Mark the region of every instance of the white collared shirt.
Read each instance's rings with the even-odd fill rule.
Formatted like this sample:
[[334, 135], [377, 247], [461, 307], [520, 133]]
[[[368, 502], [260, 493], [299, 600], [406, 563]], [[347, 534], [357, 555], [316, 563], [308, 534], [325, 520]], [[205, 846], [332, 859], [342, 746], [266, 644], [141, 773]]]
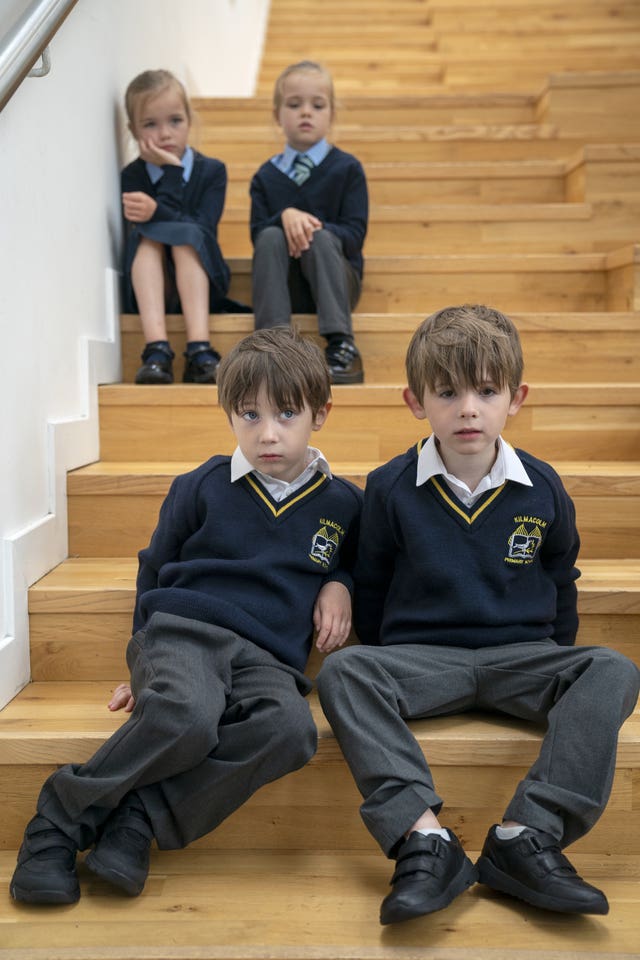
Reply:
[[[287, 144], [282, 153], [271, 158], [271, 162], [282, 172], [293, 179], [293, 166], [298, 156], [301, 152], [296, 150]], [[324, 137], [303, 153], [313, 161], [315, 166], [319, 166], [328, 153], [331, 147]]]
[[[188, 182], [192, 173], [194, 158], [192, 147], [187, 146], [180, 161], [183, 168], [183, 179], [184, 183]], [[145, 164], [149, 176], [153, 184], [157, 183], [164, 174], [164, 168], [148, 161]]]
[[318, 470], [331, 479], [332, 475], [328, 462], [320, 450], [313, 447], [308, 447], [307, 454], [307, 465], [300, 475], [291, 482], [268, 476], [254, 468], [244, 455], [238, 446], [231, 457], [231, 483], [235, 482], [250, 473], [258, 480], [276, 502], [282, 501], [306, 484]]
[[500, 487], [507, 479], [528, 486], [533, 485], [513, 447], [500, 436], [498, 440], [498, 453], [494, 464], [489, 473], [482, 478], [474, 491], [470, 490], [467, 484], [448, 472], [439, 453], [434, 435], [431, 435], [420, 451], [418, 458], [416, 486], [422, 485], [433, 476], [441, 475], [457, 498], [467, 507], [471, 507], [485, 491]]

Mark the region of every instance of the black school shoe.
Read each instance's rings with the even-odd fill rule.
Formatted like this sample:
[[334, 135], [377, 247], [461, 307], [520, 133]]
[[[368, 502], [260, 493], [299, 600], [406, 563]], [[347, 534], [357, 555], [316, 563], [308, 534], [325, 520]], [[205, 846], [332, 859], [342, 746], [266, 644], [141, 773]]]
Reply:
[[95, 874], [118, 888], [129, 896], [136, 896], [141, 893], [148, 875], [150, 846], [153, 836], [151, 825], [139, 801], [128, 795], [120, 806], [111, 814], [95, 847], [85, 858], [85, 864]]
[[185, 367], [183, 377], [183, 383], [207, 384], [216, 384], [217, 371], [221, 358], [217, 352], [210, 347], [201, 347], [189, 353], [182, 354], [185, 358]]
[[365, 381], [361, 356], [353, 341], [347, 338], [343, 339], [332, 339], [325, 349], [326, 362], [329, 368], [331, 383], [336, 384], [357, 384]]
[[501, 840], [497, 838], [494, 824], [489, 831], [477, 864], [480, 881], [494, 889], [520, 899], [534, 906], [558, 912], [588, 914], [607, 914], [610, 909], [605, 894], [584, 881], [561, 851], [558, 841], [548, 833], [527, 828], [518, 836], [510, 840]]
[[10, 894], [16, 901], [33, 904], [73, 904], [81, 897], [75, 863], [77, 851], [75, 843], [49, 820], [41, 815], [36, 815], [27, 826], [17, 860], [17, 865], [10, 884]]
[[173, 383], [173, 378], [172, 364], [175, 354], [164, 341], [147, 343], [141, 355], [142, 365], [135, 375], [135, 383], [145, 385], [160, 385]]
[[477, 881], [477, 870], [464, 852], [455, 834], [449, 829], [450, 841], [446, 840], [436, 834], [424, 835], [413, 831], [400, 848], [396, 868], [391, 880], [393, 891], [382, 901], [380, 913], [380, 924], [387, 924], [406, 920], [437, 911], [445, 907], [457, 896]]

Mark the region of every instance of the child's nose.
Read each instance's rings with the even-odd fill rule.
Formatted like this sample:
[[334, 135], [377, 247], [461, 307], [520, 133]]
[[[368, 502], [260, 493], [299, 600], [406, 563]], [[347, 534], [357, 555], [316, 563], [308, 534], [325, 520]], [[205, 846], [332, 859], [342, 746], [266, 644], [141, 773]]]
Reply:
[[468, 391], [461, 396], [460, 411], [461, 416], [477, 416], [477, 400], [476, 395], [473, 391]]

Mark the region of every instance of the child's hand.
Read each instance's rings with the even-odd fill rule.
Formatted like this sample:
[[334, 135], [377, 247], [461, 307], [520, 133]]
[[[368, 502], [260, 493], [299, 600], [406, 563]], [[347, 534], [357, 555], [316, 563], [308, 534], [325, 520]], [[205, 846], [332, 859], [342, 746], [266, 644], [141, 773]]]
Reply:
[[146, 222], [151, 219], [157, 207], [157, 203], [153, 197], [141, 191], [127, 192], [122, 194], [123, 211], [125, 219], [131, 222], [138, 223]]
[[124, 708], [125, 712], [130, 713], [133, 709], [135, 704], [135, 700], [132, 694], [131, 688], [128, 683], [121, 683], [116, 688], [108, 705], [108, 709], [113, 712]]
[[322, 222], [310, 213], [293, 208], [286, 208], [281, 215], [281, 220], [288, 246], [288, 252], [291, 257], [297, 258], [310, 247], [314, 232], [322, 228]]
[[158, 166], [169, 165], [180, 165], [180, 159], [173, 153], [159, 146], [149, 139], [139, 139], [138, 144], [141, 158], [147, 162], [153, 163]]
[[316, 646], [319, 651], [327, 653], [343, 645], [346, 641], [349, 635], [351, 627], [351, 598], [348, 590], [343, 584], [336, 581], [331, 581], [323, 586], [319, 592], [314, 608], [313, 618], [314, 626], [317, 632]]

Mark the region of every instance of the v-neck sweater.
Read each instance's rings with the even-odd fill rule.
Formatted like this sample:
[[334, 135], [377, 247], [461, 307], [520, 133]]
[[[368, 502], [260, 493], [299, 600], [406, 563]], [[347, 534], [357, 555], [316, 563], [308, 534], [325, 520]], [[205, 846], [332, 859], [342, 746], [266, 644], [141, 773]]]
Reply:
[[277, 503], [251, 474], [231, 483], [229, 456], [215, 456], [194, 470], [175, 479], [161, 508], [158, 524], [148, 547], [140, 552], [133, 630], [141, 629], [156, 610], [225, 627], [265, 649], [285, 663], [304, 671], [311, 644], [313, 630], [312, 615], [317, 594], [324, 583], [337, 580], [351, 590], [361, 495], [359, 489], [346, 480], [317, 472], [304, 486], [285, 499]]
[[281, 215], [286, 208], [294, 207], [314, 215], [323, 223], [323, 227], [340, 238], [343, 254], [361, 277], [363, 272], [362, 248], [368, 224], [368, 195], [365, 175], [361, 163], [352, 155], [333, 146], [320, 164], [313, 169], [305, 183], [299, 185], [269, 160], [260, 167], [252, 179], [250, 187], [251, 203], [250, 226], [252, 242], [268, 226], [282, 226]]
[[578, 625], [576, 578], [580, 575], [575, 565], [579, 547], [574, 506], [552, 466], [520, 450], [516, 450], [532, 483], [531, 487], [508, 480], [500, 487], [486, 492], [469, 509], [457, 498], [442, 477], [433, 477], [420, 486], [415, 486], [419, 444], [368, 475], [365, 494], [355, 577], [354, 622], [360, 641], [367, 644], [427, 644], [476, 648], [552, 638], [560, 645], [573, 645]]

